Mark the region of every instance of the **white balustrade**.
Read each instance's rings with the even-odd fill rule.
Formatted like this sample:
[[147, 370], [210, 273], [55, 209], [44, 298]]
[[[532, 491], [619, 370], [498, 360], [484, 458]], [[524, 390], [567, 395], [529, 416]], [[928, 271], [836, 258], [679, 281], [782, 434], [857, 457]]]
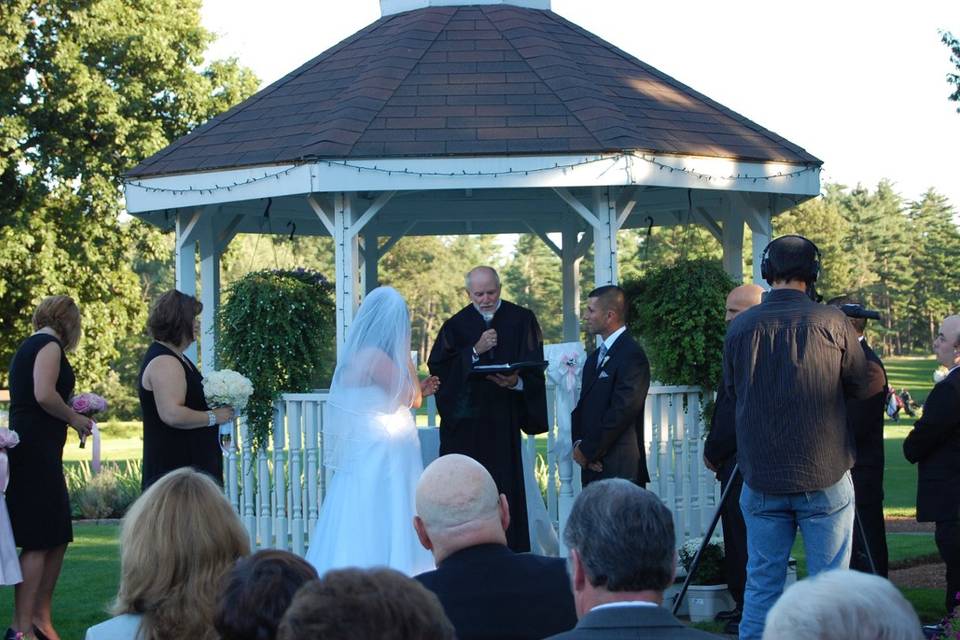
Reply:
[[[326, 390], [310, 393], [284, 393], [275, 405], [273, 438], [269, 449], [253, 454], [248, 426], [241, 417], [233, 450], [224, 454], [226, 492], [248, 531], [255, 548], [278, 548], [304, 555], [317, 520], [325, 489], [332, 473], [323, 463], [322, 409], [328, 395]], [[652, 386], [647, 397], [645, 413], [645, 444], [651, 481], [648, 488], [662, 498], [674, 515], [678, 545], [690, 538], [702, 536], [719, 501], [719, 486], [714, 477], [703, 465], [703, 421], [700, 414], [702, 402], [700, 388], [689, 386]], [[546, 438], [546, 506], [549, 517], [559, 532], [574, 498], [581, 490], [576, 465], [567, 464], [566, 469], [574, 469], [572, 477], [564, 479], [559, 472], [564, 468], [556, 458], [558, 447], [555, 386], [547, 385], [550, 432], [539, 438]], [[429, 397], [425, 415], [420, 416], [421, 442], [434, 441], [437, 418], [434, 398]], [[524, 445], [531, 454], [536, 452], [537, 436], [525, 436]]]

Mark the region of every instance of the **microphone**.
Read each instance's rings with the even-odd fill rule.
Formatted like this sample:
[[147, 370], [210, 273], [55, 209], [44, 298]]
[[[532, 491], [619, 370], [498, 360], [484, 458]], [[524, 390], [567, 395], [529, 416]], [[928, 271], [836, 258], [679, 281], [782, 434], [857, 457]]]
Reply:
[[[494, 314], [493, 312], [485, 312], [481, 314], [485, 323], [485, 330], [489, 330], [491, 327]], [[494, 354], [494, 347], [491, 347], [488, 352], [492, 361]]]

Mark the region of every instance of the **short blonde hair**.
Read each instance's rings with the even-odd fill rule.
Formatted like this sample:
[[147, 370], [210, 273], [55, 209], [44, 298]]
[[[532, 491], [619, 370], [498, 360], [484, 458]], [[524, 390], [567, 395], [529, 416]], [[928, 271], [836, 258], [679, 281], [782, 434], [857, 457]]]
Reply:
[[32, 318], [33, 330], [38, 330], [48, 327], [54, 331], [62, 342], [63, 350], [72, 352], [78, 344], [81, 332], [81, 320], [79, 308], [73, 299], [66, 295], [54, 295], [42, 299], [35, 311]]
[[240, 520], [216, 483], [207, 475], [186, 467], [171, 472], [159, 479], [134, 503], [124, 519], [121, 534], [121, 579], [113, 614], [135, 613], [144, 615], [139, 636], [142, 640], [159, 640], [163, 638], [190, 638], [194, 640], [213, 640], [217, 637], [213, 624], [216, 601], [224, 577], [237, 559], [250, 554], [249, 538]]

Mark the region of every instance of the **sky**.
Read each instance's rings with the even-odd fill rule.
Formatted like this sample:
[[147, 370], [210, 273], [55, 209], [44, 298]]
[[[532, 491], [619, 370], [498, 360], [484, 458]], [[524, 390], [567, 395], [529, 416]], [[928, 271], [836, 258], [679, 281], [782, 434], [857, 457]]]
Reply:
[[[796, 143], [825, 162], [821, 181], [872, 187], [886, 177], [907, 200], [918, 199], [930, 186], [946, 196], [960, 212], [960, 104], [946, 100], [951, 90], [944, 77], [953, 69], [947, 47], [940, 42], [938, 28], [960, 35], [960, 0], [812, 0], [797, 2], [689, 0], [685, 1], [619, 0], [552, 0], [551, 10], [711, 98]], [[203, 0], [203, 24], [220, 37], [210, 50], [210, 59], [232, 56], [254, 70], [265, 86], [380, 17], [379, 0]]]

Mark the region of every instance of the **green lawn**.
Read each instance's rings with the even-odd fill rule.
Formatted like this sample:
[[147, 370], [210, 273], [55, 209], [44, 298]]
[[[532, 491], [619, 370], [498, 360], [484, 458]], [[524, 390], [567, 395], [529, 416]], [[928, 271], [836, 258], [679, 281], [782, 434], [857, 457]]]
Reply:
[[[64, 640], [78, 640], [83, 638], [86, 628], [108, 618], [107, 608], [116, 594], [119, 578], [119, 527], [115, 525], [99, 525], [83, 523], [74, 525], [74, 543], [68, 546], [63, 570], [54, 594], [53, 617], [58, 632]], [[12, 619], [13, 599], [13, 587], [0, 588], [0, 621], [5, 629]]]

